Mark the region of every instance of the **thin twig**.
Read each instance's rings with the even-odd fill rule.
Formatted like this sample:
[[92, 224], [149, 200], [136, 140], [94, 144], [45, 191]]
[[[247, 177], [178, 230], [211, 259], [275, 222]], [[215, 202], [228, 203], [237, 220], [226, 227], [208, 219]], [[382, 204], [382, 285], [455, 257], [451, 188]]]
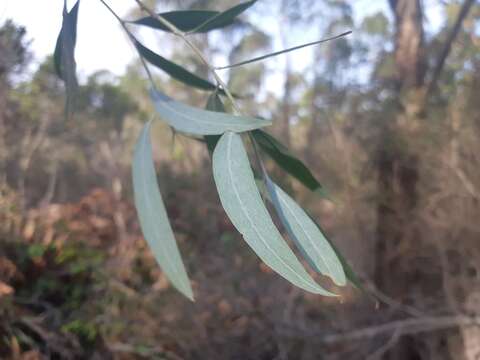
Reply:
[[[242, 114], [232, 94], [225, 83], [217, 73], [216, 70], [205, 57], [201, 51], [193, 44], [187, 36], [187, 34], [178, 29], [176, 26], [144, 4], [141, 0], [135, 0], [138, 5], [153, 18], [160, 22], [173, 32], [172, 33], [181, 38], [187, 44], [213, 75], [218, 86], [222, 89], [229, 100], [235, 113]], [[265, 167], [257, 149], [255, 140], [250, 132], [248, 132], [249, 138], [253, 145], [256, 159], [260, 165], [264, 178], [266, 173]]]
[[229, 99], [235, 112], [240, 113], [240, 111], [231, 92], [228, 89], [226, 85], [216, 72], [214, 67], [210, 63], [204, 56], [202, 52], [192, 43], [185, 33], [178, 29], [176, 26], [160, 15], [158, 14], [147, 6], [140, 0], [135, 0], [138, 5], [153, 18], [155, 19], [167, 27], [174, 34], [182, 39], [191, 49], [210, 71], [214, 77], [216, 82], [218, 86], [222, 88], [226, 95]]
[[332, 37], [300, 45], [261, 56], [246, 60], [236, 63], [220, 67], [215, 67], [216, 70], [222, 70], [231, 68], [255, 62], [260, 61], [264, 59], [293, 51], [306, 47], [326, 42], [340, 38], [348, 35], [352, 33], [352, 31], [348, 31]]
[[156, 89], [155, 83], [152, 75], [145, 61], [145, 60], [139, 50], [135, 44], [134, 39], [135, 39], [133, 35], [126, 25], [126, 22], [118, 16], [115, 12], [104, 0], [100, 0], [100, 1], [108, 10], [119, 22], [122, 27], [128, 36], [130, 40], [133, 44], [135, 49], [139, 55], [142, 64], [152, 85], [153, 88]]
[[377, 299], [395, 309], [399, 309], [406, 313], [406, 314], [410, 315], [414, 317], [421, 318], [425, 317], [425, 314], [416, 308], [412, 306], [404, 304], [390, 297], [378, 289], [372, 282], [367, 280], [365, 281], [367, 290], [369, 290]]
[[[388, 333], [397, 331], [400, 336], [408, 334], [415, 334], [434, 331], [443, 330], [460, 326], [480, 326], [480, 316], [464, 316], [460, 315], [458, 316], [428, 317], [393, 321], [385, 324], [358, 329], [350, 332], [324, 336], [321, 340], [324, 343], [330, 344], [347, 341], [356, 341], [368, 338], [373, 338]], [[316, 333], [311, 336], [321, 336], [321, 334]]]

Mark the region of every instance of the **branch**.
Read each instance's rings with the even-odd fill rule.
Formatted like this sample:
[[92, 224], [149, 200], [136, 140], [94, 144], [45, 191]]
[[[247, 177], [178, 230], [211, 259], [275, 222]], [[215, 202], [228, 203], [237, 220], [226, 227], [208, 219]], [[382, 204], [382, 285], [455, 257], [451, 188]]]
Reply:
[[441, 52], [437, 62], [433, 71], [433, 74], [427, 90], [426, 99], [428, 99], [433, 91], [435, 90], [437, 83], [444, 66], [446, 59], [451, 51], [452, 45], [460, 30], [463, 22], [468, 14], [468, 13], [475, 1], [476, 0], [465, 0], [454, 25], [446, 40], [444, 47]]
[[200, 50], [189, 40], [186, 34], [180, 30], [173, 24], [163, 17], [158, 14], [147, 6], [140, 0], [135, 0], [139, 7], [147, 13], [152, 17], [167, 27], [174, 34], [182, 39], [195, 53], [198, 57], [207, 67], [214, 77], [217, 83], [222, 89], [225, 93], [229, 99], [231, 103], [234, 110], [238, 113], [240, 113], [239, 109], [231, 93], [228, 89], [226, 85], [217, 73], [215, 69], [208, 61], [204, 56]]
[[[341, 334], [333, 334], [325, 336], [320, 340], [324, 343], [330, 344], [347, 341], [353, 341], [373, 338], [386, 333], [393, 333], [397, 336], [442, 330], [453, 328], [459, 326], [480, 326], [480, 316], [464, 316], [460, 315], [458, 316], [428, 317], [394, 321], [381, 325], [368, 327]], [[318, 334], [313, 335], [318, 337]]]
[[[115, 12], [104, 0], [100, 0], [100, 1], [107, 9], [119, 22], [122, 27], [128, 36], [129, 40], [134, 44], [134, 38], [131, 32], [127, 27], [124, 20], [119, 17]], [[138, 54], [142, 64], [146, 72], [150, 82], [154, 89], [156, 87], [155, 84], [153, 77], [144, 59], [137, 46], [133, 45], [135, 49]]]
[[[158, 14], [147, 6], [140, 0], [135, 0], [140, 7], [142, 9], [152, 17], [164, 25], [172, 31], [172, 33], [181, 38], [194, 52], [197, 56], [207, 67], [214, 77], [218, 85], [225, 93], [232, 105], [234, 112], [238, 114], [242, 114], [232, 94], [215, 69], [204, 56], [200, 50], [188, 39], [187, 34], [178, 29], [176, 26], [163, 17]], [[261, 168], [263, 177], [265, 178], [266, 170], [261, 157], [258, 151], [256, 142], [251, 133], [252, 132], [248, 132], [248, 136], [253, 146], [255, 156]]]

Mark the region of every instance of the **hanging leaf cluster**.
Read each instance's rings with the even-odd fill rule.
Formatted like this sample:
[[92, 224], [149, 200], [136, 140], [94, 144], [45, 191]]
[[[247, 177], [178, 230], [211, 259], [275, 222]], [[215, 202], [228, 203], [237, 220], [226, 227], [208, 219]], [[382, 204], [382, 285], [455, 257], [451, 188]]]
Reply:
[[[100, 0], [120, 21], [147, 68], [148, 63], [162, 70], [172, 78], [193, 88], [211, 92], [205, 110], [175, 100], [158, 90], [152, 80], [150, 95], [159, 119], [165, 122], [175, 130], [189, 136], [202, 137], [211, 155], [214, 179], [222, 206], [233, 224], [249, 246], [267, 266], [296, 286], [312, 293], [327, 296], [336, 295], [315, 281], [291, 249], [272, 219], [265, 202], [270, 202], [284, 229], [312, 270], [330, 278], [337, 286], [345, 286], [347, 279], [359, 287], [359, 283], [349, 265], [309, 214], [270, 178], [263, 165], [254, 171], [250, 163], [244, 140], [248, 137], [252, 145], [269, 157], [283, 170], [313, 192], [322, 192], [322, 186], [305, 164], [280, 142], [262, 128], [271, 125], [271, 121], [255, 117], [230, 114], [226, 112], [221, 96], [228, 96], [232, 102], [233, 97], [218, 79], [215, 83], [203, 78], [147, 48], [129, 31], [128, 26], [145, 26], [186, 38], [189, 34], [204, 33], [231, 25], [238, 21], [238, 16], [254, 4], [256, 0], [244, 2], [224, 11], [173, 11], [156, 14], [149, 12], [148, 16], [132, 21], [122, 21], [104, 1]], [[161, 195], [153, 160], [150, 133], [153, 124], [151, 120], [144, 127], [138, 139], [133, 158], [132, 174], [135, 204], [143, 234], [159, 265], [174, 287], [192, 301], [193, 293]], [[71, 113], [73, 99], [77, 85], [74, 53], [78, 12], [79, 0], [69, 12], [64, 2], [62, 27], [58, 38], [54, 57], [57, 74], [66, 83], [66, 113]], [[246, 64], [293, 50], [292, 48], [248, 60], [230, 66]], [[256, 152], [258, 159], [262, 165], [262, 157]]]

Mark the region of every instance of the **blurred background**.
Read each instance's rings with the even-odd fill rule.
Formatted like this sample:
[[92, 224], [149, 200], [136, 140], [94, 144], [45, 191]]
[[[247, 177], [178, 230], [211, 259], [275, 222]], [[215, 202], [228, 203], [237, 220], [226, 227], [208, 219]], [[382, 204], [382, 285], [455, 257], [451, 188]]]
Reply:
[[[80, 4], [77, 57], [80, 82], [74, 120], [64, 121], [64, 86], [54, 73], [52, 55], [60, 25], [63, 1], [36, 2], [6, 0], [0, 6], [0, 358], [11, 359], [416, 359], [480, 359], [480, 100], [480, 4], [472, 0], [355, 0], [260, 0], [229, 28], [191, 37], [215, 66], [223, 65], [351, 30], [353, 34], [338, 40], [246, 66], [219, 72], [234, 92], [244, 95], [239, 104], [244, 112], [272, 119], [275, 124], [269, 130], [306, 162], [325, 187], [331, 201], [311, 193], [268, 162], [273, 177], [316, 217], [357, 273], [365, 292], [352, 286], [335, 289], [341, 296], [337, 299], [314, 296], [294, 287], [264, 266], [237, 233], [222, 210], [213, 182], [209, 156], [204, 145], [176, 134], [160, 121], [155, 122], [152, 139], [160, 186], [197, 299], [192, 304], [169, 285], [142, 238], [133, 204], [130, 166], [135, 140], [142, 126], [154, 113], [149, 99], [147, 78], [131, 44], [114, 18], [96, 1], [84, 1]], [[129, 28], [154, 50], [207, 78], [209, 73], [188, 48], [171, 35], [133, 26]], [[190, 89], [151, 68], [160, 88], [175, 99], [203, 107], [209, 94]], [[238, 3], [232, 0], [144, 1], [159, 11], [190, 8], [223, 10]], [[143, 15], [133, 1], [109, 1], [122, 18], [133, 19]]]

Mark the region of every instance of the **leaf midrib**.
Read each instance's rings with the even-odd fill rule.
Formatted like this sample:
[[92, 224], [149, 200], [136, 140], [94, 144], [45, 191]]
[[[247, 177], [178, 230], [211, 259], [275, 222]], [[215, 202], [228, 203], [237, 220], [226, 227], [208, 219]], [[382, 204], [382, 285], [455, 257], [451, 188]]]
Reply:
[[245, 215], [250, 224], [267, 249], [271, 251], [272, 254], [302, 282], [312, 288], [316, 291], [318, 291], [317, 287], [316, 287], [309, 282], [304, 279], [288, 264], [279, 256], [276, 253], [268, 244], [263, 237], [259, 232], [256, 227], [254, 223], [248, 214], [235, 186], [235, 184], [231, 167], [231, 141], [233, 137], [233, 134], [228, 134], [227, 153], [227, 166], [229, 175], [235, 195], [240, 205], [242, 211]]
[[[192, 121], [201, 122], [204, 124], [212, 125], [216, 126], [221, 125], [221, 126], [230, 127], [231, 130], [235, 127], [245, 129], [250, 127], [242, 123], [241, 123], [239, 119], [231, 120], [233, 121], [223, 122], [219, 119], [220, 120], [210, 121], [205, 119], [201, 117], [189, 117], [185, 114], [182, 113], [177, 110], [167, 101], [160, 99], [157, 96], [156, 101], [160, 101], [164, 104], [167, 109], [171, 111], [190, 122]], [[256, 125], [256, 122], [250, 122], [251, 125]], [[190, 111], [190, 109], [186, 108], [185, 111]]]
[[[142, 192], [147, 206], [151, 211], [147, 211], [147, 215], [152, 222], [154, 223], [152, 215], [153, 211], [149, 197], [143, 190]], [[179, 274], [178, 270], [177, 270], [169, 256], [164, 256], [167, 260], [168, 266], [174, 271], [174, 275]], [[142, 163], [142, 174], [145, 174], [146, 165], [146, 157], [143, 155], [141, 165]], [[146, 189], [146, 177], [142, 175], [142, 190]], [[160, 234], [157, 227], [153, 226], [154, 233], [160, 240]], [[143, 135], [144, 139], [148, 136], [150, 128], [150, 124], [147, 124], [148, 127]], [[145, 150], [146, 141], [142, 141], [142, 150]], [[152, 160], [153, 162], [153, 157]]]

